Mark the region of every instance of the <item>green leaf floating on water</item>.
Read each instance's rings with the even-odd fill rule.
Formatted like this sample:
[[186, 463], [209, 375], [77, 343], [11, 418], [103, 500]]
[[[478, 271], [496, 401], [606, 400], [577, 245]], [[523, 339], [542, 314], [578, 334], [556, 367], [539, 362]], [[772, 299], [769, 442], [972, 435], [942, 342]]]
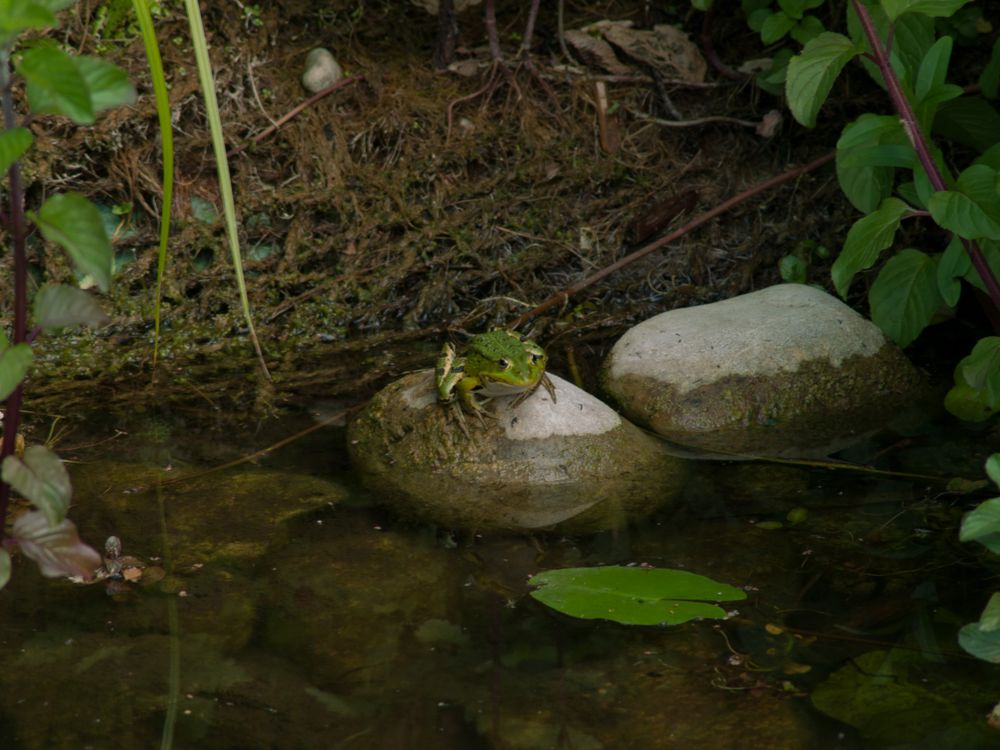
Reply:
[[588, 568], [570, 568], [543, 572], [531, 578], [529, 584], [541, 587], [530, 593], [534, 598], [562, 613], [585, 619], [606, 619], [623, 624], [636, 625], [680, 624], [698, 618], [721, 619], [726, 617], [726, 611], [712, 602], [744, 600], [746, 595], [741, 589], [683, 570], [613, 566]]

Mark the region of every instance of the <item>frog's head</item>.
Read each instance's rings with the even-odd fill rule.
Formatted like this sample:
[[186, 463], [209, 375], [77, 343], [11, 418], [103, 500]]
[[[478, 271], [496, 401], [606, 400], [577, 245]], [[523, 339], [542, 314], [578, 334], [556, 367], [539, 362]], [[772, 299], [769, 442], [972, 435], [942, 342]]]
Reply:
[[[465, 367], [466, 376], [476, 377], [487, 390], [513, 392], [535, 387], [544, 374], [548, 356], [539, 345], [510, 331], [497, 330], [475, 336], [468, 342]], [[490, 385], [500, 386], [491, 389]]]

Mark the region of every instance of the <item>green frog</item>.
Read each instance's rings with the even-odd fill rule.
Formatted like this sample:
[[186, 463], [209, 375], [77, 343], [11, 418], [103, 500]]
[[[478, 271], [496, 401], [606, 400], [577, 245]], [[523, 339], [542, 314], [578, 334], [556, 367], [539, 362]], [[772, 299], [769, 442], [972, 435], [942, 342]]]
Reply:
[[455, 348], [449, 343], [445, 343], [436, 365], [435, 380], [439, 403], [452, 403], [457, 393], [462, 406], [468, 411], [482, 418], [484, 404], [492, 398], [517, 394], [513, 406], [517, 405], [531, 394], [540, 384], [544, 386], [555, 403], [556, 397], [554, 386], [545, 373], [547, 355], [539, 345], [509, 330], [495, 330], [474, 336], [468, 342], [464, 356], [457, 356]]

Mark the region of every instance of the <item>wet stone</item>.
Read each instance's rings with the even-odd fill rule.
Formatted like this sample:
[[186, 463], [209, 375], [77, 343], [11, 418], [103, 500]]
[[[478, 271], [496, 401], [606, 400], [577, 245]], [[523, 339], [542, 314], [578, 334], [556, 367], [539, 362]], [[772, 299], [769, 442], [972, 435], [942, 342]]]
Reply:
[[348, 429], [350, 455], [370, 487], [401, 510], [455, 529], [520, 531], [551, 530], [584, 533], [615, 527], [646, 515], [678, 497], [688, 468], [683, 461], [668, 454], [660, 443], [626, 421], [599, 400], [552, 374], [557, 402], [541, 387], [515, 408], [511, 399], [495, 399], [487, 408], [496, 416], [482, 421], [466, 414], [467, 436], [458, 422], [457, 405], [443, 405], [436, 402], [433, 371], [427, 370], [405, 376], [382, 390]]
[[604, 386], [629, 418], [676, 443], [720, 452], [756, 455], [825, 455], [886, 424], [924, 394], [924, 382], [914, 367], [875, 325], [826, 292], [807, 285], [783, 284], [720, 302], [665, 312], [633, 327], [614, 345], [603, 370]]

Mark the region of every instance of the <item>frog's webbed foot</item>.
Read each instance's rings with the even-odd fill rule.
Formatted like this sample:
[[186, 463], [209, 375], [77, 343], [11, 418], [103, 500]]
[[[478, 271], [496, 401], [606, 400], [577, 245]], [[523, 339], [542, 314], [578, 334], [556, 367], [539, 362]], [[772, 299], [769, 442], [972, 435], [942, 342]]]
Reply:
[[557, 403], [556, 389], [554, 385], [547, 374], [543, 374], [540, 383], [544, 387], [551, 398], [553, 404]]
[[440, 401], [441, 405], [447, 410], [446, 423], [452, 421], [456, 422], [466, 439], [470, 439], [470, 433], [465, 419], [463, 407], [455, 400], [449, 401]]
[[511, 408], [515, 408], [532, 395], [537, 389], [539, 385], [543, 386], [549, 395], [553, 403], [556, 403], [556, 393], [554, 385], [547, 375], [543, 374], [543, 376], [535, 386], [518, 394], [511, 404]]

